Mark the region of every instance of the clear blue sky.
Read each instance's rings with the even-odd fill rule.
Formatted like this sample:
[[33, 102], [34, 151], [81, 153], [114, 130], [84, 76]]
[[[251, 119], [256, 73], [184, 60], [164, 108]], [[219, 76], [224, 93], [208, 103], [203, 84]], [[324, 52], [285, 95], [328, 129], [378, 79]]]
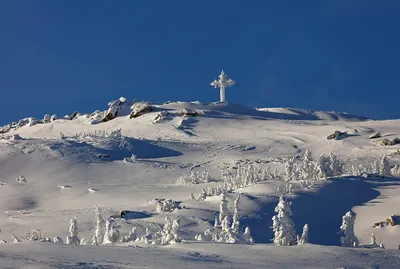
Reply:
[[343, 111], [379, 118], [400, 118], [400, 67], [400, 1], [336, 0], [319, 1], [213, 0], [192, 1], [188, 0], [130, 1], [73, 0], [55, 1], [51, 0], [23, 1], [0, 1], [0, 124], [5, 124], [29, 116], [41, 117], [46, 113], [62, 116], [76, 111], [91, 112], [97, 109], [107, 109], [107, 102], [121, 97], [158, 102], [170, 100], [195, 101], [218, 101], [218, 91], [208, 85], [224, 69], [237, 83], [227, 91], [227, 100], [251, 107], [296, 107], [312, 109]]

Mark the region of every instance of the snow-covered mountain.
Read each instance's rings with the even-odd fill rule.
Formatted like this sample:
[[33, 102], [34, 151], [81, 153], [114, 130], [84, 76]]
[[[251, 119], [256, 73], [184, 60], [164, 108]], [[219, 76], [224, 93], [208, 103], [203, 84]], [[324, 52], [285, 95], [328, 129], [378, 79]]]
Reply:
[[[4, 213], [0, 220], [0, 239], [8, 242], [0, 245], [1, 268], [252, 268], [395, 268], [400, 266], [400, 253], [395, 251], [400, 243], [400, 229], [385, 220], [396, 213], [400, 189], [398, 145], [382, 146], [381, 139], [395, 140], [400, 134], [400, 120], [377, 121], [344, 113], [281, 108], [265, 108], [253, 109], [230, 103], [171, 102], [161, 104], [128, 101], [125, 97], [109, 103], [109, 109], [88, 114], [75, 113], [62, 118], [46, 116], [42, 120], [30, 118], [2, 127], [0, 137], [0, 210]], [[309, 224], [308, 244], [297, 246], [274, 246], [272, 241], [274, 237], [272, 216], [281, 194], [290, 202], [295, 233], [301, 236], [303, 225]], [[96, 230], [95, 215], [96, 205], [104, 219], [115, 218], [116, 226], [108, 222], [110, 233], [121, 238], [140, 238], [135, 242], [119, 242], [89, 247]], [[70, 219], [77, 217], [78, 237], [89, 244], [76, 246], [27, 240], [35, 230], [39, 237], [52, 239], [58, 235], [65, 243], [70, 231]], [[350, 210], [355, 217], [354, 230], [358, 248], [340, 248], [342, 218]], [[378, 245], [382, 242], [386, 250], [370, 244], [370, 236], [373, 231]], [[218, 237], [220, 242], [207, 238], [207, 230]], [[326, 138], [337, 130], [343, 135], [334, 139]], [[247, 226], [255, 244], [251, 245], [245, 232]], [[334, 155], [344, 166], [335, 169]], [[127, 210], [130, 217], [120, 218], [122, 210]], [[224, 215], [232, 228], [224, 229]], [[181, 239], [183, 243], [168, 244], [177, 237]], [[217, 229], [213, 228], [218, 217], [222, 220]], [[379, 138], [368, 139], [379, 130]], [[390, 171], [379, 163], [388, 162]], [[240, 196], [239, 205], [233, 203]], [[234, 226], [239, 217], [239, 228]], [[135, 226], [135, 233], [128, 236]], [[384, 177], [370, 176], [375, 173]], [[380, 228], [374, 226], [382, 221]]]

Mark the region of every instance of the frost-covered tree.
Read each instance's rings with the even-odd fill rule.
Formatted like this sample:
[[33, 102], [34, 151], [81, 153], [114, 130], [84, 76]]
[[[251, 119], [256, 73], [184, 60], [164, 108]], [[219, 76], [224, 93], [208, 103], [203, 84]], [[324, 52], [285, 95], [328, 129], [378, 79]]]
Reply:
[[379, 173], [380, 177], [384, 178], [386, 176], [390, 176], [391, 174], [391, 169], [390, 164], [386, 155], [381, 159], [379, 167]]
[[371, 232], [370, 243], [372, 246], [376, 246], [377, 245], [376, 240], [376, 238], [373, 232], [372, 234]]
[[349, 211], [343, 216], [342, 220], [342, 224], [340, 228], [340, 229], [343, 234], [343, 235], [340, 240], [343, 247], [351, 247], [355, 244], [354, 243], [358, 244], [358, 241], [354, 233], [354, 228], [355, 216]]
[[304, 180], [310, 180], [314, 179], [315, 169], [314, 163], [313, 163], [311, 155], [311, 151], [307, 149], [304, 154], [302, 164], [301, 162], [300, 171], [300, 178]]
[[400, 174], [400, 167], [397, 163], [391, 170], [391, 175], [399, 176]]
[[228, 215], [229, 217], [228, 205], [228, 201], [225, 194], [223, 193], [221, 198], [220, 205], [219, 221], [222, 225], [222, 223]]
[[100, 209], [96, 206], [95, 211], [95, 233], [92, 240], [92, 245], [98, 245], [103, 243], [105, 229], [104, 225], [105, 223], [100, 213]]
[[329, 159], [330, 163], [330, 176], [339, 176], [343, 174], [342, 167], [343, 169], [343, 166], [339, 159], [337, 158], [335, 154], [331, 152], [330, 155]]
[[252, 236], [251, 237], [251, 232], [249, 227], [246, 227], [244, 233], [243, 232], [243, 237], [244, 239], [247, 244], [253, 244], [254, 242]]
[[284, 246], [295, 245], [297, 236], [294, 228], [295, 226], [291, 218], [292, 212], [289, 203], [283, 199], [283, 196], [280, 196], [279, 202], [275, 209], [277, 215], [272, 217], [273, 223], [274, 238], [273, 241], [275, 245], [280, 245]]
[[198, 200], [201, 201], [206, 199], [207, 197], [207, 193], [205, 189], [202, 189], [200, 194], [199, 195]]
[[113, 217], [111, 217], [106, 221], [105, 232], [103, 242], [103, 244], [114, 243], [118, 242], [120, 235], [120, 231], [119, 233], [118, 227]]
[[80, 245], [80, 241], [81, 242], [78, 236], [78, 230], [77, 221], [77, 217], [75, 217], [70, 219], [70, 223], [69, 234], [66, 239], [66, 244], [79, 245]]
[[240, 196], [239, 196], [235, 199], [234, 204], [234, 213], [232, 223], [232, 232], [238, 234], [240, 230], [240, 223], [239, 208]]
[[298, 245], [302, 245], [308, 243], [308, 234], [309, 228], [308, 224], [305, 224], [303, 228], [302, 236], [300, 237], [298, 241]]
[[298, 179], [298, 176], [295, 165], [295, 157], [291, 158], [289, 158], [285, 165], [286, 181], [293, 181]]
[[179, 222], [175, 219], [173, 219], [170, 217], [166, 216], [165, 219], [164, 227], [162, 233], [162, 239], [161, 244], [164, 244], [162, 245], [168, 244], [172, 242], [181, 242], [181, 240], [178, 233], [179, 226]]
[[326, 155], [322, 154], [317, 160], [315, 170], [316, 168], [315, 175], [315, 179], [327, 179], [327, 178], [329, 175], [329, 169], [330, 171], [329, 163], [329, 159], [324, 156]]

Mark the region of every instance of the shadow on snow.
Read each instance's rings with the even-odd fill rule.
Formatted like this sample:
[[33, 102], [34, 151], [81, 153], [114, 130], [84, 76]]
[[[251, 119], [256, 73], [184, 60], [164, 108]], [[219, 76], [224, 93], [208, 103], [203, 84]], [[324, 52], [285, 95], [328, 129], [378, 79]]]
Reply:
[[[375, 178], [347, 177], [329, 179], [327, 184], [320, 184], [315, 192], [299, 192], [294, 199], [289, 198], [288, 200], [293, 202], [291, 207], [293, 214], [292, 218], [296, 226], [296, 230], [297, 234], [301, 235], [303, 226], [308, 223], [310, 228], [309, 237], [309, 242], [314, 244], [327, 245], [340, 245], [340, 239], [341, 235], [339, 233], [343, 215], [354, 207], [362, 205], [378, 197], [381, 193], [375, 188], [400, 184], [400, 179], [396, 178]], [[274, 210], [278, 202], [278, 198], [275, 198], [267, 200], [257, 199], [261, 206], [260, 213], [255, 217], [249, 217], [240, 221], [244, 227], [249, 226], [251, 229], [252, 235], [256, 243], [270, 243], [273, 237], [272, 224], [272, 217], [276, 214]]]

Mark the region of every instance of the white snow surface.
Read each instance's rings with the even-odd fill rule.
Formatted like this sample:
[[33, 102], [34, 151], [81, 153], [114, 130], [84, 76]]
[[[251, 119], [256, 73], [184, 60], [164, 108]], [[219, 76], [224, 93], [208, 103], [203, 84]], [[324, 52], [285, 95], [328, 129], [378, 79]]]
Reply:
[[[153, 111], [133, 119], [123, 115], [104, 123], [87, 124], [87, 119], [66, 120], [58, 119], [48, 123], [14, 129], [0, 137], [0, 181], [4, 182], [0, 187], [0, 239], [9, 242], [0, 246], [0, 268], [252, 268], [400, 268], [400, 226], [374, 228], [373, 224], [400, 212], [400, 179], [395, 177], [368, 177], [344, 176], [318, 182], [308, 190], [298, 189], [284, 197], [292, 202], [291, 208], [297, 234], [301, 235], [303, 225], [309, 224], [309, 244], [298, 246], [273, 246], [272, 217], [280, 196], [276, 191], [281, 182], [277, 180], [269, 180], [227, 194], [230, 214], [233, 214], [233, 202], [240, 193], [240, 222], [242, 231], [249, 226], [255, 245], [225, 244], [195, 241], [193, 237], [211, 227], [219, 209], [220, 197], [207, 197], [204, 201], [190, 200], [190, 193], [198, 194], [202, 189], [217, 183], [182, 185], [175, 184], [178, 178], [193, 171], [210, 171], [212, 178], [220, 178], [222, 168], [235, 166], [238, 160], [263, 163], [301, 155], [309, 148], [314, 159], [324, 153], [327, 157], [331, 151], [347, 166], [362, 164], [367, 165], [387, 154], [392, 165], [400, 163], [400, 155], [392, 155], [400, 146], [380, 146], [380, 139], [367, 139], [372, 134], [379, 130], [383, 138], [392, 139], [400, 135], [400, 120], [386, 120], [376, 121], [343, 113], [312, 112], [298, 109], [252, 109], [229, 103], [172, 102], [156, 106]], [[116, 220], [121, 236], [126, 236], [136, 225], [140, 231], [149, 228], [152, 232], [161, 231], [166, 214], [180, 219], [179, 233], [184, 242], [165, 246], [149, 245], [141, 242], [119, 243], [95, 246], [90, 246], [95, 230], [95, 206], [99, 207], [105, 220], [123, 210], [138, 212], [138, 218]], [[356, 248], [340, 247], [340, 228], [343, 216], [348, 210], [355, 213], [355, 234], [360, 244], [368, 245], [373, 231], [378, 244], [383, 242], [386, 249]], [[76, 216], [79, 228], [78, 236], [89, 244], [76, 246], [29, 241], [10, 243], [13, 235], [23, 240], [34, 230], [39, 230], [43, 238], [59, 236], [64, 240], [69, 233], [69, 220]], [[156, 212], [157, 199], [172, 199], [180, 205], [172, 212]], [[349, 136], [342, 140], [326, 140], [327, 136], [336, 130], [346, 131]], [[201, 113], [196, 117], [179, 115], [181, 109], [193, 109]], [[154, 119], [161, 111], [168, 111], [168, 117], [155, 125]], [[123, 162], [133, 154], [137, 156], [136, 162]], [[15, 141], [7, 138], [17, 133], [22, 138]], [[24, 175], [26, 182], [20, 183], [14, 179]]]

